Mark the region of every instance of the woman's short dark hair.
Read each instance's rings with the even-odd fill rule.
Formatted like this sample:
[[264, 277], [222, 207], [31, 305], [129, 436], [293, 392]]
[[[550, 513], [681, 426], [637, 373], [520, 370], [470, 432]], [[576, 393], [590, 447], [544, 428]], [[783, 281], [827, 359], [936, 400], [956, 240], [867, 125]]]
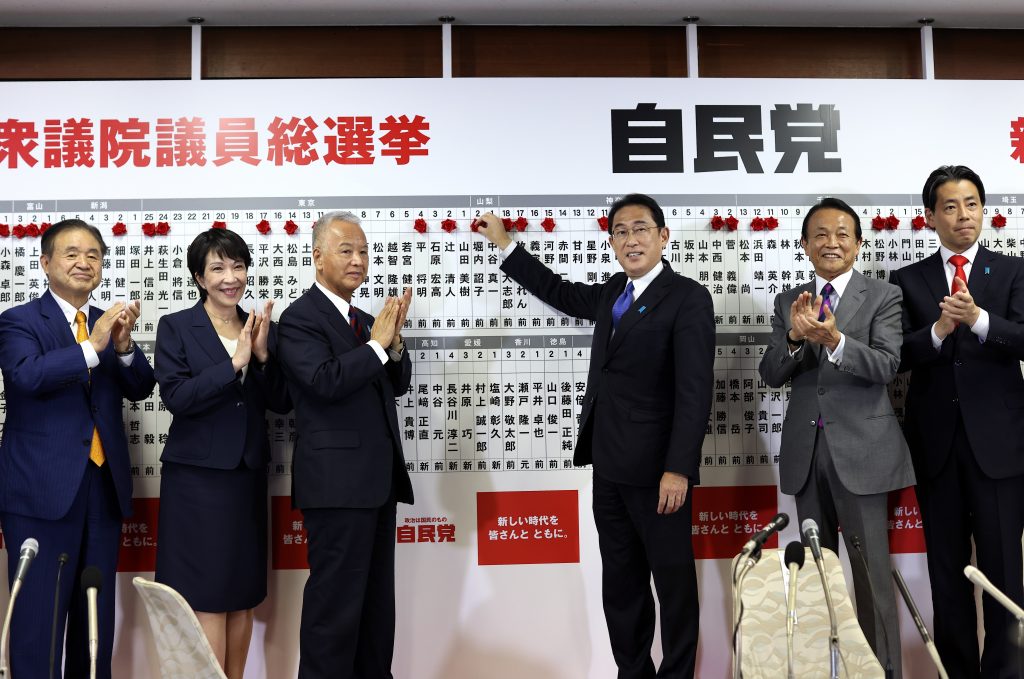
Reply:
[[853, 221], [855, 229], [855, 235], [858, 242], [862, 241], [862, 231], [859, 217], [856, 212], [851, 206], [841, 199], [833, 197], [825, 197], [809, 209], [804, 218], [801, 230], [801, 239], [805, 242], [808, 238], [808, 225], [811, 218], [816, 212], [822, 209], [834, 209], [845, 213], [851, 217]]
[[208, 256], [212, 253], [226, 259], [244, 262], [247, 270], [251, 265], [252, 259], [250, 251], [244, 240], [235, 232], [225, 229], [211, 228], [197, 235], [189, 246], [187, 252], [187, 265], [193, 281], [198, 287], [201, 301], [207, 298], [207, 291], [198, 285], [197, 276], [203, 274]]
[[656, 226], [660, 229], [665, 227], [665, 220], [663, 210], [655, 200], [649, 196], [637, 193], [633, 193], [625, 196], [616, 201], [609, 210], [608, 216], [609, 232], [614, 228], [614, 219], [617, 212], [621, 209], [628, 206], [639, 206], [647, 208], [650, 212]]

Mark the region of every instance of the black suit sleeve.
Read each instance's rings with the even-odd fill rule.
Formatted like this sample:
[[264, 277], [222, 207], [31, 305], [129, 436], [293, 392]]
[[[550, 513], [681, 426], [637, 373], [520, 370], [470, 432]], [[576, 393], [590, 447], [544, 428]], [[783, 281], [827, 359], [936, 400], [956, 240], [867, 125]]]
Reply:
[[548, 305], [567, 315], [595, 321], [600, 304], [602, 286], [568, 282], [563, 279], [530, 254], [519, 243], [510, 253], [502, 264], [501, 269], [526, 290]]
[[672, 431], [665, 462], [665, 471], [676, 472], [695, 479], [698, 474], [701, 452], [712, 404], [715, 349], [716, 343], [713, 302], [710, 293], [702, 286], [694, 284], [688, 289], [688, 299], [681, 305], [673, 330], [673, 347], [675, 370], [675, 402]]

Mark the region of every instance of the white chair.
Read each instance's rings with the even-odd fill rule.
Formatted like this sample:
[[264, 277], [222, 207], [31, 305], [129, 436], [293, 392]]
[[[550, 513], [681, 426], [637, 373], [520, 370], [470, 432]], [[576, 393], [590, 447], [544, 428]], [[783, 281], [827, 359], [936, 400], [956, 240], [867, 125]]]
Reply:
[[162, 679], [227, 679], [194, 613], [187, 602], [171, 587], [135, 576], [133, 584], [141, 596], [146, 608], [158, 655]]
[[[743, 614], [739, 635], [742, 676], [746, 679], [779, 679], [787, 676], [786, 607], [786, 588], [780, 550], [764, 549], [760, 560], [745, 578], [742, 594]], [[823, 588], [811, 554], [808, 548], [805, 553], [805, 566], [797, 573], [797, 623], [794, 635], [794, 669], [797, 679], [827, 679], [829, 675], [829, 638], [830, 628]], [[841, 657], [840, 676], [846, 679], [882, 679], [884, 672], [863, 634], [852, 605], [840, 561], [831, 550], [821, 549], [838, 623]]]

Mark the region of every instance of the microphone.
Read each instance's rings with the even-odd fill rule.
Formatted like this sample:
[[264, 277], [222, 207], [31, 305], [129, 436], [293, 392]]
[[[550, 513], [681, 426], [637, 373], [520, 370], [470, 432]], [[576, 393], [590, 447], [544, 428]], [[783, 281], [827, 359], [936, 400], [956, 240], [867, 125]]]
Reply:
[[820, 537], [817, 524], [813, 519], [809, 518], [804, 520], [801, 527], [803, 536], [808, 543], [818, 571], [823, 588], [829, 616], [830, 626], [830, 679], [839, 679], [839, 664], [840, 656], [839, 647], [838, 624], [826, 572], [821, 548]]
[[789, 516], [785, 513], [779, 513], [759, 532], [742, 547], [741, 556], [744, 556], [763, 546], [766, 541], [775, 533], [787, 527], [789, 523]]
[[1024, 623], [1024, 609], [1014, 602], [1000, 590], [994, 586], [982, 572], [973, 566], [969, 565], [964, 568], [964, 573], [970, 581], [979, 586], [987, 593], [1006, 609], [1020, 622]]
[[939, 673], [940, 679], [948, 679], [948, 675], [942, 663], [936, 647], [921, 616], [914, 600], [898, 568], [893, 567], [892, 573], [899, 591], [904, 600], [928, 652]]
[[33, 538], [28, 538], [22, 543], [19, 560], [15, 576], [16, 580], [24, 581], [30, 566], [38, 551], [39, 546], [37, 540]]
[[67, 553], [61, 553], [58, 558], [58, 569], [55, 584], [54, 602], [51, 632], [51, 639], [49, 663], [49, 679], [53, 679], [55, 671], [56, 646], [60, 592], [60, 587], [61, 575], [63, 567], [69, 561], [69, 557]]
[[797, 574], [804, 564], [806, 556], [804, 546], [798, 541], [792, 541], [785, 547], [785, 563], [789, 571], [789, 582], [787, 602], [787, 662], [789, 679], [794, 679], [795, 675], [793, 660], [793, 639], [796, 616]]
[[0, 677], [7, 677], [7, 655], [10, 627], [15, 601], [24, 581], [30, 566], [38, 551], [39, 545], [36, 539], [29, 537], [22, 544], [15, 576], [12, 583], [8, 604], [0, 634]]
[[871, 581], [870, 570], [863, 552], [861, 542], [857, 535], [851, 535], [851, 543], [859, 557], [859, 560], [867, 576], [867, 580], [872, 601], [879, 620], [882, 631], [885, 646], [886, 656], [886, 663], [884, 669], [886, 679], [892, 679], [894, 676], [894, 669], [892, 665], [888, 632], [884, 618], [881, 614], [881, 609], [878, 598]]
[[97, 598], [102, 586], [102, 572], [95, 566], [87, 566], [82, 573], [81, 582], [81, 587], [87, 598], [88, 616], [88, 635], [90, 662], [90, 677], [95, 679], [98, 648], [98, 621]]

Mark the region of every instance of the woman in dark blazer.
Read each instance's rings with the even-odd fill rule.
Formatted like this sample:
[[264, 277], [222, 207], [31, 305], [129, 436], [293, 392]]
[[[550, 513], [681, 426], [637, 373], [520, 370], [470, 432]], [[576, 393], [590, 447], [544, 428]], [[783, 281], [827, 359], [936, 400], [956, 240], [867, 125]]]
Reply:
[[267, 596], [267, 466], [270, 454], [265, 416], [267, 409], [286, 414], [292, 407], [276, 357], [276, 331], [270, 320], [273, 303], [268, 300], [262, 313], [243, 311], [239, 305], [244, 293], [252, 254], [243, 240], [234, 231], [211, 229], [198, 235], [187, 250], [187, 265], [201, 295], [196, 306], [160, 318], [155, 351], [155, 371], [162, 400], [174, 417], [162, 452], [161, 491], [156, 579], [178, 590], [192, 606], [229, 679], [242, 679], [253, 623], [253, 609]]

